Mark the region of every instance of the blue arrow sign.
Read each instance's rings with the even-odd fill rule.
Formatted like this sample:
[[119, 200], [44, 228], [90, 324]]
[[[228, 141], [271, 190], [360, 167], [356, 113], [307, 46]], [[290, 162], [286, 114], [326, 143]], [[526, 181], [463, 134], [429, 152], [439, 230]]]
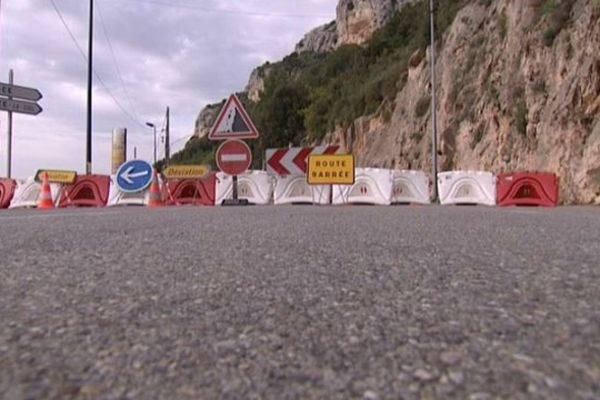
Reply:
[[122, 192], [129, 193], [135, 193], [140, 192], [148, 188], [152, 181], [153, 175], [153, 167], [148, 162], [140, 160], [131, 160], [121, 165], [116, 174], [117, 185]]

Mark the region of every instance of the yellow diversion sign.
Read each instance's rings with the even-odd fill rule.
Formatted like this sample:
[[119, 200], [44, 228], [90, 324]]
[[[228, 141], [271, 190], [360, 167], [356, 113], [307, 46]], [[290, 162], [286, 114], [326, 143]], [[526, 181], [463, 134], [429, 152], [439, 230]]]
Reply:
[[210, 172], [210, 168], [205, 165], [174, 165], [168, 167], [163, 173], [167, 179], [190, 179], [203, 178], [207, 176]]
[[308, 184], [315, 185], [326, 185], [330, 184], [349, 185], [354, 184], [355, 177], [354, 160], [354, 155], [311, 155], [309, 158], [307, 174]]
[[53, 183], [66, 184], [70, 184], [74, 183], [77, 177], [77, 171], [52, 170], [38, 170], [35, 176], [35, 180], [42, 183], [44, 173], [47, 173], [49, 182]]

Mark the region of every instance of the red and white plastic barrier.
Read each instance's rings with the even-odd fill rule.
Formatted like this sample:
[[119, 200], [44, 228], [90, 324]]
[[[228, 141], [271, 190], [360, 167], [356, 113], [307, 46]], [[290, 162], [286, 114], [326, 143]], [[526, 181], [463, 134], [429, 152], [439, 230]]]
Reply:
[[496, 204], [496, 178], [492, 173], [481, 171], [450, 171], [438, 173], [438, 188], [440, 203], [444, 205], [455, 204], [469, 204], [493, 206]]
[[423, 171], [401, 170], [395, 170], [393, 176], [392, 204], [431, 204], [430, 187], [430, 180], [427, 174]]
[[17, 184], [15, 180], [9, 179], [0, 179], [0, 209], [4, 209], [9, 207], [12, 199], [14, 196]]
[[497, 190], [499, 206], [530, 206], [553, 207], [557, 206], [559, 201], [559, 179], [555, 174], [542, 172], [520, 172], [518, 173], [502, 174], [498, 176], [498, 183]]
[[[37, 203], [41, 190], [41, 184], [35, 181], [35, 177], [30, 177], [23, 181], [17, 181], [17, 183], [14, 194], [9, 207], [10, 209], [25, 208], [33, 208], [37, 207]], [[62, 186], [58, 184], [52, 183], [50, 185], [52, 197], [55, 204], [57, 204], [61, 194]]]
[[[238, 198], [243, 199], [247, 199], [250, 204], [259, 205], [266, 205], [271, 203], [273, 194], [273, 187], [272, 178], [264, 171], [251, 171], [238, 176]], [[220, 172], [217, 173], [216, 196], [216, 205], [221, 205], [224, 200], [231, 199], [233, 194], [233, 176]]]
[[344, 204], [362, 204], [385, 205], [390, 205], [392, 201], [392, 197], [394, 173], [393, 170], [385, 169], [363, 168], [355, 168], [355, 183], [352, 185], [333, 185], [333, 204], [339, 205]]
[[109, 175], [77, 175], [74, 184], [66, 185], [61, 192], [60, 200], [57, 206], [63, 208], [70, 207], [105, 207], [109, 201], [110, 184], [111, 180]]
[[287, 176], [277, 176], [274, 191], [274, 204], [278, 205], [291, 204], [314, 204], [323, 205], [330, 204], [331, 186], [327, 185], [308, 185], [306, 175], [289, 175]]
[[216, 174], [211, 174], [207, 177], [202, 179], [195, 179], [167, 180], [162, 188], [163, 196], [166, 205], [171, 206], [196, 205], [194, 206], [214, 206], [216, 193]]

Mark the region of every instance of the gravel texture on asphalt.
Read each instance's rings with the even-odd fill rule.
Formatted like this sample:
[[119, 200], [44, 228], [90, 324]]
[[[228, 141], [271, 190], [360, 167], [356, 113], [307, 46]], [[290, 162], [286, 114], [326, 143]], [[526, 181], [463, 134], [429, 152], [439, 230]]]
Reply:
[[600, 208], [496, 209], [473, 207], [408, 207], [282, 207], [66, 210], [46, 212], [18, 211], [0, 212], [0, 397], [4, 399], [444, 399], [600, 399]]

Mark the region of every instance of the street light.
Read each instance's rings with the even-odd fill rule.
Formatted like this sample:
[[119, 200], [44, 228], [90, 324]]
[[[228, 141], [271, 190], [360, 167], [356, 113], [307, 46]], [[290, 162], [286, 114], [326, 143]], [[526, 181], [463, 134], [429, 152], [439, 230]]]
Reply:
[[432, 130], [432, 162], [433, 184], [433, 200], [438, 201], [437, 179], [438, 165], [437, 126], [436, 103], [436, 76], [435, 71], [436, 56], [435, 26], [435, 7], [434, 0], [430, 0], [430, 25], [431, 47], [430, 67], [431, 69], [431, 108]]
[[156, 127], [153, 123], [147, 122], [146, 121], [146, 125], [149, 127], [153, 128], [154, 135], [153, 146], [153, 150], [154, 164], [156, 164], [157, 160], [157, 152], [156, 133]]
[[92, 100], [93, 95], [92, 92], [93, 86], [93, 32], [94, 10], [94, 4], [93, 0], [90, 0], [89, 9], [89, 25], [88, 48], [88, 59], [87, 82], [87, 116], [86, 139], [86, 174], [89, 175], [92, 173]]

